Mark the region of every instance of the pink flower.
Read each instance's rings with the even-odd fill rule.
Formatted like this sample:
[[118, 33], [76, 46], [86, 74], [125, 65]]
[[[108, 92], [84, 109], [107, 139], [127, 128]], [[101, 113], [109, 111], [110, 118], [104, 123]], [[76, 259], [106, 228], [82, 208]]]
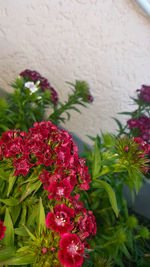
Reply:
[[47, 253], [47, 248], [43, 247], [45, 248], [42, 248], [42, 253], [45, 254]]
[[5, 233], [6, 228], [3, 224], [3, 223], [0, 219], [0, 240], [3, 239], [3, 238], [5, 234], [4, 231]]
[[53, 212], [49, 212], [47, 215], [46, 220], [46, 224], [47, 228], [49, 228], [55, 231], [61, 235], [67, 232], [72, 230], [74, 228], [74, 224], [72, 221], [75, 215], [74, 210], [68, 207], [64, 204], [60, 204], [54, 207], [54, 214]]
[[124, 149], [125, 152], [128, 152], [129, 150], [129, 146], [125, 146]]
[[60, 244], [60, 250], [58, 256], [59, 259], [61, 264], [66, 267], [79, 267], [82, 265], [83, 261], [83, 256], [82, 256], [84, 252], [84, 246], [79, 238], [76, 234], [66, 233], [61, 237]]

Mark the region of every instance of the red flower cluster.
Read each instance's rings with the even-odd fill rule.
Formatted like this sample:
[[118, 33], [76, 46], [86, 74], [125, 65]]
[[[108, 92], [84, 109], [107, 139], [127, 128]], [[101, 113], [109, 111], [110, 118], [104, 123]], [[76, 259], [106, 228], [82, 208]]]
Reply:
[[50, 90], [52, 99], [54, 103], [54, 105], [57, 105], [58, 100], [58, 96], [57, 93], [53, 87], [51, 87], [51, 86], [47, 79], [40, 75], [41, 74], [36, 71], [32, 71], [27, 69], [25, 70], [24, 71], [20, 73], [20, 77], [21, 76], [27, 81], [31, 81], [35, 82], [39, 81], [40, 82], [39, 85], [41, 87], [42, 91], [46, 91], [44, 90], [48, 89]]
[[77, 200], [79, 196], [71, 197], [69, 199], [68, 206], [65, 204], [59, 204], [54, 207], [52, 212], [48, 212], [46, 219], [46, 226], [51, 229], [57, 232], [61, 236], [60, 243], [60, 247], [61, 249], [58, 256], [61, 263], [62, 264], [67, 267], [81, 266], [83, 262], [83, 256], [86, 256], [85, 249], [89, 248], [89, 246], [85, 239], [90, 238], [96, 234], [97, 229], [96, 225], [95, 218], [91, 211], [88, 212], [83, 206], [82, 202]]
[[3, 239], [3, 238], [5, 234], [4, 231], [5, 233], [6, 228], [3, 224], [3, 223], [0, 219], [0, 240]]
[[139, 131], [140, 136], [144, 141], [149, 142], [150, 138], [150, 118], [149, 118], [146, 116], [142, 116], [138, 119], [134, 118], [127, 121], [127, 123], [130, 129], [138, 129]]
[[[90, 238], [96, 234], [96, 227], [95, 218], [91, 211], [88, 212], [84, 207], [82, 202], [78, 200], [80, 195], [74, 195], [73, 190], [78, 187], [82, 190], [88, 190], [91, 179], [84, 159], [80, 158], [79, 159], [77, 146], [74, 143], [71, 136], [66, 131], [57, 129], [59, 128], [50, 122], [42, 122], [40, 123], [35, 123], [33, 128], [30, 128], [28, 133], [17, 131], [10, 131], [3, 133], [0, 139], [0, 159], [9, 158], [15, 168], [14, 175], [22, 175], [25, 177], [33, 171], [39, 164], [44, 169], [38, 174], [44, 188], [48, 193], [48, 198], [60, 202], [47, 214], [46, 221], [46, 226], [60, 235], [60, 250], [58, 256], [61, 264], [67, 267], [82, 266], [84, 252], [88, 247], [87, 238]], [[46, 253], [45, 249], [43, 253]]]
[[137, 91], [139, 94], [139, 98], [144, 100], [148, 103], [150, 103], [150, 86], [144, 85], [142, 85], [142, 88], [137, 90]]
[[150, 145], [141, 138], [139, 137], [135, 137], [134, 139], [136, 143], [138, 143], [140, 145], [140, 149], [144, 151], [143, 152], [146, 154], [149, 154], [150, 152]]

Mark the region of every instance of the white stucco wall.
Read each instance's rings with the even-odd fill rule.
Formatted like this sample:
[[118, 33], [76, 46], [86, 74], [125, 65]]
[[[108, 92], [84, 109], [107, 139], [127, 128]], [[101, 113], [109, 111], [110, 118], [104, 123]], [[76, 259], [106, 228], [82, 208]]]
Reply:
[[134, 108], [129, 105], [129, 96], [133, 96], [136, 90], [142, 83], [150, 84], [150, 20], [137, 6], [134, 0], [4, 0], [0, 0], [0, 87], [7, 91], [11, 90], [8, 85], [22, 70], [29, 68], [39, 71], [43, 76], [47, 77], [58, 92], [61, 100], [65, 100], [69, 91], [64, 82], [69, 81], [74, 82], [75, 79], [82, 79], [88, 82], [95, 100], [93, 104], [87, 109], [82, 109], [82, 115], [72, 112], [71, 120], [66, 125], [67, 129], [74, 132], [86, 141], [85, 134], [96, 135], [100, 130], [107, 131], [114, 131], [116, 125], [111, 118], [118, 112]]

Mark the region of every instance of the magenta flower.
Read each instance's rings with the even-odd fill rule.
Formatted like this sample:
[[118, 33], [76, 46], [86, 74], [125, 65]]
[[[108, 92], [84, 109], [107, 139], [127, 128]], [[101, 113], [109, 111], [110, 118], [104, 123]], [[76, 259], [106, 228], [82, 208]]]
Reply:
[[138, 143], [140, 145], [140, 149], [144, 151], [145, 154], [149, 154], [150, 150], [150, 145], [141, 138], [139, 137], [135, 137], [134, 139], [136, 143]]
[[90, 238], [96, 234], [97, 229], [94, 215], [93, 215], [92, 211], [89, 211], [89, 216], [86, 214], [85, 214], [79, 218], [78, 224], [79, 230], [82, 236], [84, 235], [86, 239], [88, 235], [89, 239]]
[[74, 197], [70, 197], [69, 199], [74, 209], [76, 214], [81, 213], [86, 213], [86, 209], [84, 207], [82, 202], [80, 201], [78, 201], [78, 200], [80, 196], [79, 194], [75, 195]]
[[129, 119], [127, 122], [127, 123], [130, 129], [131, 128], [139, 128], [139, 123], [138, 119]]
[[0, 219], [0, 240], [3, 239], [3, 238], [5, 234], [6, 227], [4, 226], [2, 221]]
[[55, 182], [51, 183], [49, 187], [48, 186], [48, 190], [50, 194], [48, 197], [49, 199], [53, 199], [54, 198], [59, 201], [60, 200], [64, 197], [64, 198], [68, 198], [69, 197], [72, 190], [72, 188], [69, 181], [67, 179], [63, 179], [65, 180], [59, 182]]
[[72, 221], [75, 215], [74, 210], [68, 207], [64, 204], [60, 204], [54, 207], [54, 212], [49, 212], [47, 215], [46, 220], [46, 224], [47, 228], [49, 228], [55, 231], [61, 235], [67, 232], [72, 230], [74, 228], [74, 224]]
[[47, 190], [48, 190], [48, 188], [50, 184], [50, 173], [44, 169], [44, 171], [43, 169], [39, 176], [39, 178], [43, 184], [44, 189]]
[[139, 98], [143, 99], [144, 100], [149, 103], [150, 103], [150, 86], [144, 85], [141, 86], [143, 87], [139, 90], [136, 91], [139, 92]]
[[23, 155], [22, 157], [14, 160], [13, 162], [13, 166], [15, 166], [15, 171], [14, 176], [21, 175], [23, 175], [25, 177], [29, 171], [31, 167], [32, 168], [34, 165], [35, 164], [31, 164], [29, 161], [29, 159], [28, 155]]
[[60, 244], [60, 250], [58, 256], [61, 264], [66, 267], [79, 267], [82, 265], [83, 261], [84, 245], [76, 234], [66, 233], [61, 237]]

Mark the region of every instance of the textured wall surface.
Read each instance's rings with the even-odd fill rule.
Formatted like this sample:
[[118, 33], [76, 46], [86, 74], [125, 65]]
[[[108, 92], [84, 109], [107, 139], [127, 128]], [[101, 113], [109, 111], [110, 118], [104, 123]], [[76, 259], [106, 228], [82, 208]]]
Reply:
[[81, 138], [87, 141], [86, 134], [95, 135], [101, 130], [106, 131], [114, 131], [116, 125], [111, 117], [116, 116], [117, 112], [134, 109], [129, 103], [129, 96], [133, 96], [136, 90], [142, 83], [150, 84], [150, 19], [145, 16], [136, 5], [134, 0], [44, 0], [0, 0], [0, 87], [7, 91], [12, 90], [8, 85], [20, 72], [26, 68], [34, 69], [40, 72], [43, 76], [47, 77], [58, 92], [61, 100], [65, 100], [70, 89], [65, 85], [65, 81], [69, 81], [74, 82], [75, 78], [85, 80], [89, 83], [95, 102], [87, 109], [82, 109], [82, 115], [72, 112], [72, 118], [66, 125], [67, 129], [76, 133]]

